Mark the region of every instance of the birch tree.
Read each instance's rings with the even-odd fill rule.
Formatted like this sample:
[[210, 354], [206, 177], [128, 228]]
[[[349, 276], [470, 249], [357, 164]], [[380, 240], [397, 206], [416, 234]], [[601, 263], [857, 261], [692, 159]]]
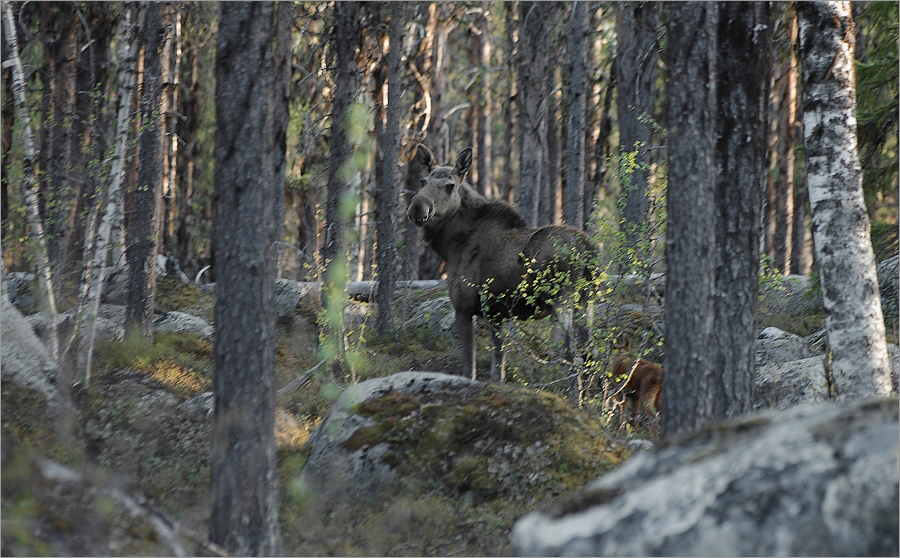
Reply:
[[115, 144], [106, 199], [106, 206], [94, 240], [93, 257], [87, 264], [86, 276], [90, 283], [85, 298], [82, 331], [77, 356], [77, 373], [85, 386], [89, 383], [93, 352], [96, 335], [96, 323], [102, 291], [108, 270], [107, 261], [113, 221], [122, 203], [122, 185], [124, 178], [128, 133], [131, 127], [131, 109], [137, 77], [137, 40], [136, 25], [138, 9], [136, 3], [125, 3], [119, 25], [119, 59], [118, 90]]
[[870, 224], [863, 197], [861, 169], [857, 150], [856, 79], [854, 63], [855, 31], [850, 2], [801, 2], [796, 4], [799, 22], [804, 137], [806, 146], [808, 191], [816, 259], [818, 265], [824, 304], [827, 339], [830, 352], [830, 373], [837, 398], [858, 396], [867, 393], [890, 394], [892, 386], [885, 336], [885, 330], [870, 234]]
[[55, 361], [59, 358], [59, 341], [57, 323], [57, 313], [52, 273], [49, 260], [46, 234], [40, 215], [38, 199], [38, 174], [35, 167], [38, 155], [35, 145], [35, 136], [31, 123], [30, 112], [25, 95], [26, 88], [24, 71], [20, 55], [13, 12], [12, 3], [6, 2], [4, 13], [4, 21], [6, 40], [13, 69], [13, 93], [24, 142], [23, 179], [23, 195], [26, 206], [28, 222], [32, 236], [37, 243], [36, 255], [38, 284], [50, 314], [49, 333], [50, 354]]

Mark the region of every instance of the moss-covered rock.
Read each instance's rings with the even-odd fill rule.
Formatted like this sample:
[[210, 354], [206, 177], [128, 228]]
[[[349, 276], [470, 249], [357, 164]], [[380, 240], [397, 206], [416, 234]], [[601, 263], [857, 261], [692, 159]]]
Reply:
[[[629, 452], [611, 439], [596, 421], [556, 396], [524, 388], [477, 382], [456, 376], [421, 372], [407, 372], [367, 381], [347, 389], [309, 439], [310, 456], [302, 474], [286, 479], [288, 486], [296, 485], [310, 500], [346, 509], [366, 500], [370, 523], [384, 522], [389, 502], [432, 500], [436, 524], [449, 526], [467, 517], [490, 514], [495, 521], [479, 525], [487, 539], [460, 546], [467, 554], [496, 553], [499, 547], [488, 542], [491, 536], [505, 537], [515, 517], [535, 507], [538, 503], [577, 488], [621, 462]], [[342, 534], [352, 540], [360, 526], [353, 521]], [[424, 554], [446, 552], [454, 546], [447, 541], [448, 547], [432, 550], [414, 547]], [[335, 526], [322, 526], [337, 537]], [[400, 539], [382, 534], [399, 546]], [[352, 546], [340, 550], [352, 554]]]

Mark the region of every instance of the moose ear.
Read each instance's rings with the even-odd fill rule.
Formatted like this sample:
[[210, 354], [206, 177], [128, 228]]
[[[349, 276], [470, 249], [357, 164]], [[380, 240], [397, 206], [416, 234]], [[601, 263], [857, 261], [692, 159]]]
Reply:
[[472, 162], [472, 148], [469, 147], [461, 151], [458, 157], [454, 171], [460, 178], [464, 178], [468, 171], [470, 170]]
[[426, 145], [419, 143], [417, 146], [417, 156], [419, 161], [430, 174], [436, 164], [436, 160], [434, 154]]

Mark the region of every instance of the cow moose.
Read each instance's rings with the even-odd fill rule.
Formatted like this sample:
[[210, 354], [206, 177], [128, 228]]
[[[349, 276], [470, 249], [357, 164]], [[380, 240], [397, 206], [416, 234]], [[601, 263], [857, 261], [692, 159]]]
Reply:
[[427, 173], [406, 211], [408, 218], [424, 230], [424, 238], [444, 261], [450, 298], [455, 311], [455, 326], [461, 342], [463, 358], [462, 375], [477, 379], [473, 316], [483, 316], [489, 323], [493, 348], [490, 373], [493, 381], [505, 381], [505, 357], [502, 344], [501, 329], [505, 319], [543, 318], [555, 312], [565, 330], [566, 356], [573, 378], [573, 396], [580, 403], [582, 395], [582, 374], [577, 365], [586, 344], [590, 310], [589, 281], [594, 276], [593, 265], [597, 251], [582, 231], [566, 226], [531, 227], [511, 204], [482, 196], [465, 180], [472, 163], [472, 151], [469, 147], [460, 152], [454, 166], [439, 166], [430, 148], [419, 144], [417, 155]]

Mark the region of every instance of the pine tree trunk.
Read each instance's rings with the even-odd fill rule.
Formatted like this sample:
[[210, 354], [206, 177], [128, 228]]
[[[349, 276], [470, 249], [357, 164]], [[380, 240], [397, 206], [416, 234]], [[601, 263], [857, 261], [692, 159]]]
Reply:
[[870, 234], [870, 225], [863, 197], [862, 176], [857, 149], [856, 104], [854, 53], [855, 31], [850, 2], [811, 2], [796, 4], [799, 20], [803, 116], [807, 163], [807, 178], [815, 248], [826, 315], [826, 329], [831, 358], [830, 366], [835, 394], [839, 399], [871, 393], [888, 395], [893, 387], [885, 340], [885, 330]]
[[522, 140], [520, 144], [521, 157], [518, 207], [526, 222], [534, 227], [539, 221], [540, 192], [547, 179], [543, 176], [546, 154], [546, 145], [543, 140], [547, 133], [547, 109], [549, 100], [546, 96], [546, 85], [543, 81], [547, 73], [548, 58], [546, 40], [548, 18], [551, 8], [548, 2], [520, 2], [518, 76], [518, 92], [519, 110], [518, 117]]
[[759, 261], [760, 213], [767, 172], [766, 155], [768, 90], [771, 62], [771, 29], [773, 25], [769, 4], [762, 2], [721, 2], [719, 6], [717, 78], [718, 126], [716, 202], [716, 228], [715, 323], [712, 345], [717, 356], [713, 366], [711, 418], [721, 419], [734, 417], [751, 410], [755, 377], [755, 340]]
[[31, 125], [31, 119], [25, 95], [26, 90], [25, 77], [18, 44], [12, 4], [8, 2], [4, 7], [4, 21], [6, 41], [13, 69], [13, 92], [24, 142], [23, 177], [23, 196], [25, 201], [28, 221], [31, 233], [37, 243], [36, 259], [38, 284], [47, 309], [50, 313], [49, 330], [49, 351], [54, 361], [58, 360], [60, 348], [57, 325], [57, 313], [52, 272], [48, 255], [47, 239], [39, 211], [38, 194], [38, 177], [35, 167], [38, 155], [35, 145], [35, 135]]
[[136, 3], [126, 3], [121, 16], [118, 33], [119, 43], [118, 107], [116, 121], [116, 134], [105, 210], [99, 224], [92, 249], [92, 259], [87, 261], [86, 279], [90, 280], [84, 299], [84, 315], [77, 357], [77, 376], [85, 387], [89, 384], [94, 344], [96, 337], [96, 324], [102, 292], [108, 270], [106, 263], [110, 245], [112, 224], [122, 202], [122, 186], [124, 178], [127, 143], [132, 121], [130, 114], [136, 84], [137, 44], [136, 13], [138, 9]]
[[376, 334], [384, 339], [393, 332], [394, 324], [393, 294], [396, 278], [397, 256], [397, 206], [399, 199], [399, 176], [398, 172], [400, 137], [402, 71], [401, 60], [405, 19], [405, 4], [395, 2], [391, 7], [389, 34], [389, 49], [387, 55], [387, 76], [388, 102], [384, 132], [379, 138], [381, 145], [379, 151], [381, 155], [383, 183], [376, 185], [375, 202], [377, 237], [376, 259], [379, 285], [375, 294], [376, 314]]
[[126, 292], [126, 334], [138, 333], [147, 340], [153, 337], [153, 311], [156, 293], [157, 265], [156, 259], [163, 233], [163, 209], [162, 186], [165, 180], [164, 165], [164, 152], [166, 148], [166, 132], [165, 119], [169, 109], [163, 78], [169, 74], [170, 57], [164, 34], [168, 33], [171, 19], [171, 7], [163, 4], [150, 3], [146, 7], [143, 35], [144, 62], [141, 101], [141, 113], [142, 129], [140, 140], [140, 164], [137, 190], [134, 194], [135, 206], [132, 223], [134, 242], [129, 248], [129, 274]]
[[566, 183], [563, 222], [580, 229], [584, 227], [583, 211], [584, 201], [586, 167], [585, 136], [585, 123], [587, 111], [587, 75], [588, 25], [590, 18], [587, 1], [581, 0], [573, 3], [569, 32], [570, 75], [567, 107], [568, 117], [567, 124]]
[[259, 2], [221, 3], [216, 61], [216, 98], [215, 185], [212, 241], [216, 257], [216, 297], [213, 354], [215, 406], [211, 448], [211, 496], [210, 539], [235, 556], [281, 556], [274, 426], [275, 398], [275, 317], [272, 311], [277, 253], [283, 219], [284, 166], [289, 95], [290, 61], [283, 44], [289, 40], [290, 5]]
[[698, 428], [712, 416], [713, 392], [710, 385], [715, 369], [713, 341], [716, 250], [715, 209], [716, 88], [715, 84], [717, 13], [716, 3], [669, 3], [669, 39], [666, 64], [670, 74], [667, 82], [668, 148], [669, 186], [667, 203], [668, 223], [666, 245], [667, 276], [665, 318], [666, 339], [662, 404], [662, 431], [665, 436]]
[[656, 3], [623, 2], [616, 5], [617, 56], [616, 63], [618, 98], [617, 103], [620, 135], [619, 146], [620, 154], [636, 152], [635, 162], [636, 166], [623, 186], [625, 233], [631, 245], [637, 242], [637, 230], [646, 220], [649, 207], [648, 189], [651, 134], [651, 126], [647, 119], [653, 116], [657, 58], [656, 53], [656, 38], [658, 23], [657, 7]]

